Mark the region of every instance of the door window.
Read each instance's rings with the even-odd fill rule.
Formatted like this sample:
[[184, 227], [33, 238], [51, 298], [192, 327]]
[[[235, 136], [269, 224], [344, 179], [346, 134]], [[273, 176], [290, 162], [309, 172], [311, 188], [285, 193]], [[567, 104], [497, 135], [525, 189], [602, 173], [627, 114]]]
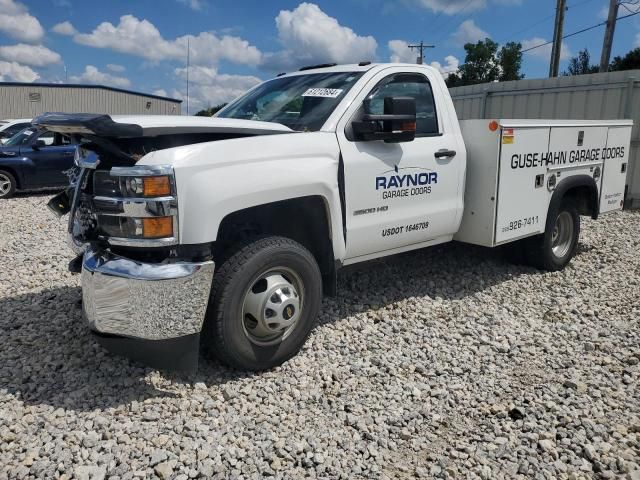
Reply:
[[38, 137], [37, 141], [43, 141], [46, 146], [65, 146], [70, 144], [71, 142], [69, 137], [65, 135], [59, 133], [49, 132], [44, 132]]
[[365, 113], [376, 115], [384, 114], [384, 97], [402, 96], [411, 97], [416, 100], [416, 136], [424, 136], [435, 135], [439, 133], [438, 124], [433, 93], [429, 82], [422, 74], [413, 74], [401, 73], [392, 75], [382, 80], [372, 91], [365, 101]]
[[54, 133], [52, 132], [45, 132], [38, 137], [37, 141], [41, 141], [44, 142], [45, 146], [49, 146], [54, 145]]

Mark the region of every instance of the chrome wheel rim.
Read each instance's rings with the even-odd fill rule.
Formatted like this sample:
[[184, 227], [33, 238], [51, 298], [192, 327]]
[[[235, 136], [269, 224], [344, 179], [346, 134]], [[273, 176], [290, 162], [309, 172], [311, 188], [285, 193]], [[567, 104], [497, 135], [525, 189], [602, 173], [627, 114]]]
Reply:
[[557, 216], [552, 235], [552, 251], [556, 257], [561, 258], [567, 254], [572, 244], [574, 227], [573, 218], [569, 212], [563, 211]]
[[251, 342], [260, 346], [267, 346], [279, 343], [288, 337], [295, 328], [301, 316], [304, 306], [304, 286], [299, 276], [289, 268], [283, 267], [275, 267], [261, 273], [253, 278], [244, 296], [241, 319], [244, 333]]
[[11, 181], [7, 175], [0, 173], [0, 196], [3, 196], [10, 192], [11, 186]]

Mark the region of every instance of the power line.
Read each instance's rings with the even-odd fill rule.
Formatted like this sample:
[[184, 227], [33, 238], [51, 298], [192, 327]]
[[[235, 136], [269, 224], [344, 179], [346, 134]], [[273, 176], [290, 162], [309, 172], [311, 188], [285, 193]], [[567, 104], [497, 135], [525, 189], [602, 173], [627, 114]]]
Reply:
[[[528, 31], [537, 26], [555, 17], [555, 13], [547, 16], [536, 21], [528, 26], [521, 29], [501, 38], [515, 38], [523, 33]], [[584, 0], [581, 2], [569, 5], [565, 8], [568, 10], [584, 5], [584, 4], [593, 2], [595, 0]], [[636, 0], [639, 2], [640, 4], [640, 0]], [[508, 43], [506, 42], [500, 42], [503, 43]]]
[[[597, 24], [563, 36], [562, 40], [596, 28], [606, 24], [606, 20]], [[522, 50], [522, 54], [532, 50], [551, 44], [554, 41], [549, 41], [544, 43]], [[640, 14], [640, 11], [639, 11], [623, 16], [617, 18], [618, 21], [631, 17], [635, 15]]]
[[631, 10], [627, 5], [627, 4], [637, 6], [640, 4], [640, 1], [632, 2], [631, 1], [627, 2], [622, 2], [622, 1], [617, 4], [622, 7], [626, 10], [631, 13], [636, 13], [640, 12], [640, 8], [637, 10]]
[[524, 28], [516, 32], [510, 34], [502, 38], [513, 38], [529, 30], [554, 17], [556, 13], [554, 13]]
[[[451, 16], [448, 20], [437, 26], [433, 33], [439, 29], [443, 28], [446, 25], [452, 21], [454, 17], [462, 14], [471, 4], [474, 0], [468, 0], [464, 5], [464, 6]], [[439, 40], [443, 38], [444, 37], [440, 35]]]

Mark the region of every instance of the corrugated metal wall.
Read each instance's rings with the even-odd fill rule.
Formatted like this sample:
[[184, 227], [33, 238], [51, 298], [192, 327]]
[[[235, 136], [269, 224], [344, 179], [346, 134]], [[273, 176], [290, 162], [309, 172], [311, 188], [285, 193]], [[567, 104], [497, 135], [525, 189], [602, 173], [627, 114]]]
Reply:
[[627, 177], [627, 205], [636, 208], [640, 207], [640, 70], [603, 73], [587, 75], [493, 83], [461, 87], [450, 89], [459, 119], [497, 118], [582, 119], [634, 119], [629, 170]]
[[144, 95], [125, 92], [96, 87], [57, 87], [30, 85], [13, 85], [0, 83], [0, 119], [13, 118], [29, 118], [45, 112], [72, 112], [118, 114], [160, 114], [177, 115], [181, 114], [181, 106], [179, 102]]

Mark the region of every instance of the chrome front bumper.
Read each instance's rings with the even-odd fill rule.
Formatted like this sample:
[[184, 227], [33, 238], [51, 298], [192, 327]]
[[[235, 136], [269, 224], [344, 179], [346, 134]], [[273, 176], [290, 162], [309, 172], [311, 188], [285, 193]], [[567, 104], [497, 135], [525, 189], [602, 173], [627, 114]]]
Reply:
[[93, 250], [90, 246], [84, 253], [82, 272], [82, 291], [84, 315], [92, 330], [98, 333], [147, 340], [166, 340], [200, 333], [208, 303], [214, 268], [214, 262], [155, 264], [139, 262], [104, 251]]

